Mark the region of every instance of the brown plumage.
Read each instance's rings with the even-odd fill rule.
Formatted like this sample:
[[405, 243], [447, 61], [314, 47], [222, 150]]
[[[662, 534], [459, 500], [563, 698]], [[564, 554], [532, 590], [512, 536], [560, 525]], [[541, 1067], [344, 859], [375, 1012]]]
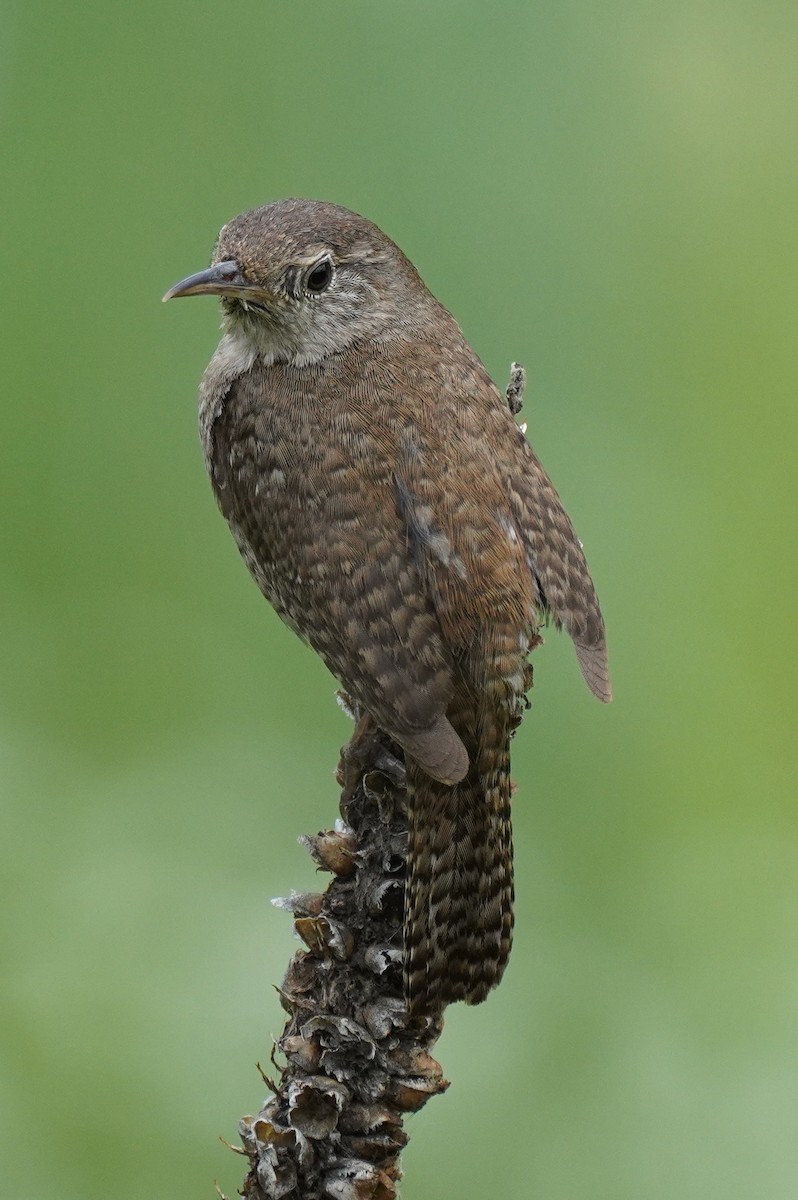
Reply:
[[405, 907], [405, 992], [412, 1011], [434, 1011], [451, 1000], [481, 1001], [502, 975], [511, 945], [513, 893], [508, 740], [521, 715], [528, 681], [527, 655], [547, 614], [573, 638], [583, 676], [599, 699], [610, 700], [604, 625], [581, 546], [556, 492], [489, 376], [448, 312], [434, 299], [400, 250], [370, 222], [333, 205], [292, 199], [258, 209], [231, 222], [221, 231], [212, 267], [180, 283], [166, 296], [211, 293], [222, 296], [225, 333], [201, 386], [200, 423], [207, 465], [219, 504], [254, 579], [285, 621], [314, 648], [352, 696], [405, 751], [410, 801], [409, 875]]

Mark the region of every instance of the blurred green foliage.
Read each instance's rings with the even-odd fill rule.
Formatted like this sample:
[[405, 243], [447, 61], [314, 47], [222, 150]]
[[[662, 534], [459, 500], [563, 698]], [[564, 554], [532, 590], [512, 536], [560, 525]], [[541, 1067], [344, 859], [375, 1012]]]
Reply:
[[248, 579], [210, 496], [195, 432], [195, 384], [215, 343], [218, 317], [211, 301], [160, 307], [165, 287], [205, 264], [219, 224], [243, 209], [288, 194], [329, 198], [370, 215], [398, 241], [459, 320], [502, 386], [513, 357], [530, 369], [525, 418], [586, 544], [607, 617], [617, 701], [607, 710], [587, 696], [568, 645], [552, 637], [535, 658], [534, 708], [515, 745], [518, 918], [515, 953], [504, 985], [481, 1010], [452, 1010], [439, 1051], [453, 1088], [412, 1122], [405, 1197], [435, 1200], [538, 1196], [553, 1200], [792, 1200], [798, 1185], [798, 1009], [795, 782], [796, 157], [798, 12], [793, 2], [566, 3], [194, 1], [190, 4], [6, 1], [2, 58], [4, 419], [0, 451], [3, 657], [0, 750], [3, 824], [0, 1100], [6, 1196], [210, 1198], [213, 1178], [234, 1194], [243, 1165], [217, 1143], [263, 1095], [254, 1066], [282, 1026], [276, 984], [292, 950], [289, 923], [267, 901], [315, 877], [295, 838], [334, 819], [336, 750], [348, 735], [328, 674], [277, 621]]

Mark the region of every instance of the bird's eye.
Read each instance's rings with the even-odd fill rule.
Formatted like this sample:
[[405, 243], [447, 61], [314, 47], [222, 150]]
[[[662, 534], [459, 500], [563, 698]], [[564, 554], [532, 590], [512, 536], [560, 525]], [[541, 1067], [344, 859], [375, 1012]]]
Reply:
[[305, 280], [305, 288], [310, 292], [316, 294], [324, 292], [329, 286], [332, 281], [334, 273], [332, 262], [329, 259], [325, 258], [314, 266], [309, 272]]

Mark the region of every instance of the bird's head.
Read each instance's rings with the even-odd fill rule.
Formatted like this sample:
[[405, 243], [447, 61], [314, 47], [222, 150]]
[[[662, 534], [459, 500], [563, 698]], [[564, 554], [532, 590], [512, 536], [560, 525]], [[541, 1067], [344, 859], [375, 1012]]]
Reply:
[[253, 210], [228, 221], [219, 234], [210, 267], [182, 280], [168, 291], [163, 300], [196, 295], [217, 295], [222, 303], [224, 329], [235, 338], [249, 343], [255, 352], [273, 361], [288, 361], [300, 365], [317, 362], [365, 339], [385, 340], [417, 333], [438, 307], [409, 260], [374, 224], [342, 207], [322, 202], [289, 198]]

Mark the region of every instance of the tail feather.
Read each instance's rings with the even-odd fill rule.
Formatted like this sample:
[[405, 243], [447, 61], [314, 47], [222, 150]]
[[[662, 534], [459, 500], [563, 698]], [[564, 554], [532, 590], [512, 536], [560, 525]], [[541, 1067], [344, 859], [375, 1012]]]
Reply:
[[528, 643], [512, 624], [493, 626], [478, 652], [464, 660], [464, 670], [457, 684], [446, 716], [468, 755], [468, 771], [451, 785], [432, 778], [412, 756], [407, 757], [409, 824], [408, 872], [405, 903], [405, 995], [410, 1012], [437, 1012], [448, 1002], [480, 1003], [501, 980], [511, 950], [514, 900], [510, 798], [510, 736], [519, 721], [523, 695], [530, 682], [526, 662]]
[[513, 916], [512, 848], [509, 803], [509, 766], [506, 755], [500, 769], [480, 777], [477, 763], [462, 782], [450, 787], [432, 780], [409, 759], [408, 776], [410, 813], [408, 882], [405, 909], [405, 989], [408, 1008], [414, 1013], [435, 1011], [458, 999], [473, 1004], [481, 1002], [502, 977], [511, 948]]

